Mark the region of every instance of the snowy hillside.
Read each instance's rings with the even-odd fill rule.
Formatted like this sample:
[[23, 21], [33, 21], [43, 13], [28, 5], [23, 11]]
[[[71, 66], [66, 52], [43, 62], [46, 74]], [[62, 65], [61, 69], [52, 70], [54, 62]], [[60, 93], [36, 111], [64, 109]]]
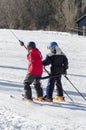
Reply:
[[[86, 99], [86, 37], [84, 37], [67, 33], [56, 32], [40, 31], [30, 31], [12, 30], [2, 29], [4, 30], [0, 29], [0, 130], [86, 130], [86, 100], [83, 99], [80, 95], [64, 76], [62, 78], [62, 82], [64, 90], [65, 90], [64, 95], [67, 102], [62, 104], [58, 103], [39, 103], [33, 104], [21, 101], [20, 99], [22, 94], [24, 93], [23, 88], [23, 81], [25, 76], [27, 72], [27, 62], [26, 57], [27, 53], [25, 49], [22, 47], [20, 45], [13, 33], [21, 40], [25, 42], [26, 45], [28, 41], [35, 41], [37, 45], [37, 46], [41, 51], [44, 59], [45, 55], [46, 57], [47, 49], [47, 45], [52, 41], [56, 41], [67, 56], [69, 60], [68, 78], [70, 79], [70, 80], [79, 91], [84, 97]], [[46, 83], [47, 85], [47, 79], [45, 80], [41, 80], [42, 86], [45, 94]], [[33, 96], [37, 95], [36, 94], [33, 85], [32, 86]], [[68, 103], [72, 101], [70, 99], [66, 94], [66, 93], [72, 98], [74, 103]], [[10, 98], [10, 94], [11, 95], [19, 98], [15, 99]], [[48, 74], [44, 71], [42, 76], [46, 76]], [[54, 96], [56, 95], [56, 91], [54, 91]], [[49, 70], [49, 67], [47, 67], [47, 70]]]

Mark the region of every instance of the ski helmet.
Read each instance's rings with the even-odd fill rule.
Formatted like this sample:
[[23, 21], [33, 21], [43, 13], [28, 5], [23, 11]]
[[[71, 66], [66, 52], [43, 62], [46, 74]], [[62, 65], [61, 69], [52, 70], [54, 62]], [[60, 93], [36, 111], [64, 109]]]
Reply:
[[51, 50], [50, 51], [53, 53], [56, 53], [56, 47], [59, 45], [55, 42], [51, 42], [48, 46], [47, 48]]
[[28, 42], [27, 47], [28, 50], [32, 48], [35, 48], [36, 46], [35, 42], [31, 41], [32, 42]]
[[47, 49], [53, 48], [57, 46], [58, 46], [56, 42], [50, 42], [50, 43], [47, 48], [49, 48]]

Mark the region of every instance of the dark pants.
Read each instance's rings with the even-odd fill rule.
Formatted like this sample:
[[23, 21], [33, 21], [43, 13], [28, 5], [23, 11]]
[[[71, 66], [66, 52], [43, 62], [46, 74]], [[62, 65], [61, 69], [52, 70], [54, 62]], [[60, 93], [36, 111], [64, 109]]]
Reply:
[[31, 86], [30, 86], [33, 82], [37, 95], [37, 97], [39, 97], [43, 96], [43, 89], [41, 87], [40, 79], [41, 75], [37, 75], [27, 74], [24, 81], [24, 86], [25, 94], [25, 98], [30, 99], [32, 99], [32, 93]]
[[56, 85], [57, 96], [63, 96], [63, 90], [61, 82], [61, 75], [60, 76], [53, 78], [51, 78], [48, 80], [48, 84], [46, 90], [46, 97], [52, 99], [52, 97], [55, 85]]

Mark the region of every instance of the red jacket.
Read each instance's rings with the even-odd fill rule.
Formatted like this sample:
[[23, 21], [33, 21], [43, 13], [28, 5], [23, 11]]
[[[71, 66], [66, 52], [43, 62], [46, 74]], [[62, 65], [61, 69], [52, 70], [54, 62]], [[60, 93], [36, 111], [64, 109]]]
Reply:
[[36, 48], [31, 48], [27, 56], [27, 59], [29, 63], [28, 64], [28, 73], [36, 75], [41, 75], [42, 73], [43, 66], [42, 65], [42, 56], [40, 51]]

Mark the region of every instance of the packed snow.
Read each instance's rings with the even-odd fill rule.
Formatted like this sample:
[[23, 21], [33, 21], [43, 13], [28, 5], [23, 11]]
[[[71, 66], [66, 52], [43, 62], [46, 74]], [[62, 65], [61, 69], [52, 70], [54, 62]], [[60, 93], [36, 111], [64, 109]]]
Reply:
[[[86, 76], [86, 37], [84, 36], [78, 36], [77, 34], [73, 34], [64, 32], [46, 31], [39, 30], [41, 31], [18, 30], [0, 29], [0, 130], [86, 130]], [[62, 81], [64, 92], [64, 94], [66, 102], [64, 103], [38, 103], [40, 102], [35, 103], [31, 103], [25, 102], [21, 100], [22, 96], [20, 95], [24, 94], [23, 85], [23, 81], [27, 72], [27, 66], [28, 64], [26, 58], [27, 52], [24, 47], [21, 47], [18, 40], [23, 40], [26, 46], [29, 41], [34, 41], [41, 52], [43, 56], [44, 59], [47, 53], [48, 53], [47, 46], [51, 41], [56, 41], [61, 49], [65, 53], [68, 58], [69, 64], [69, 68], [67, 72], [67, 75], [69, 79], [73, 84], [73, 86], [63, 75], [62, 79]], [[47, 83], [47, 79], [45, 80], [41, 80], [41, 82], [45, 95], [45, 91]], [[33, 84], [32, 85], [32, 90], [33, 96], [36, 96], [36, 92], [35, 92]], [[42, 77], [47, 76], [47, 74], [44, 69]], [[56, 87], [54, 90], [53, 96], [56, 96]], [[12, 95], [16, 97], [16, 99], [11, 98], [10, 95]], [[45, 68], [49, 71], [49, 66]], [[74, 87], [78, 88], [78, 93]], [[80, 95], [82, 93], [83, 97]], [[72, 98], [72, 102], [70, 98]], [[65, 94], [67, 93], [68, 95]], [[69, 95], [70, 97], [67, 96]]]

